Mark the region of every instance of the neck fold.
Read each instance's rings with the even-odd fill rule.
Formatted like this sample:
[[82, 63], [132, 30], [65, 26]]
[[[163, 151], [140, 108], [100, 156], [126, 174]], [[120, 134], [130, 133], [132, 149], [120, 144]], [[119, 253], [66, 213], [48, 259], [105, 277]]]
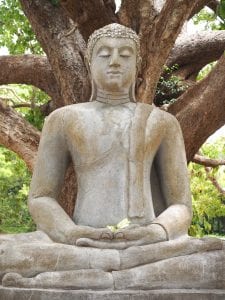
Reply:
[[124, 104], [129, 102], [131, 101], [129, 95], [129, 93], [114, 92], [112, 93], [104, 91], [98, 88], [97, 93], [96, 101], [109, 104], [114, 105]]

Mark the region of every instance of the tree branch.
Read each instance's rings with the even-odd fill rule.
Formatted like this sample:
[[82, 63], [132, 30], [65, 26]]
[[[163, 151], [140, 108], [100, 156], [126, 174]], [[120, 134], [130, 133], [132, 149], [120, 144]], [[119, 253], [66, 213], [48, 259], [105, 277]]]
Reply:
[[140, 16], [139, 11], [139, 1], [135, 0], [123, 0], [121, 3], [121, 5], [118, 15], [120, 23], [124, 25], [125, 26], [129, 27], [136, 31], [138, 34], [139, 30], [139, 21]]
[[207, 0], [198, 0], [200, 1], [195, 1], [197, 2], [193, 9], [192, 9], [191, 13], [189, 17], [189, 19], [193, 17], [196, 14], [202, 9], [206, 6], [209, 6], [210, 3], [215, 1]]
[[25, 103], [21, 103], [15, 104], [11, 107], [13, 108], [30, 108], [34, 106], [30, 103], [23, 102]]
[[211, 0], [208, 4], [207, 6], [212, 9], [215, 13], [217, 12], [217, 8], [220, 2], [219, 0]]
[[187, 0], [167, 0], [159, 15], [155, 17], [154, 22], [147, 27], [146, 15], [146, 11], [142, 12], [141, 19], [143, 23], [140, 27], [141, 47], [143, 60], [141, 73], [143, 76], [138, 92], [138, 98], [143, 102], [152, 103], [155, 92], [156, 86], [160, 76], [163, 67], [174, 43], [177, 37], [180, 32], [185, 21], [188, 17], [195, 4], [194, 0], [185, 1]]
[[207, 177], [212, 183], [218, 191], [220, 193], [223, 195], [225, 195], [225, 190], [220, 186], [218, 182], [214, 176], [210, 174], [211, 168], [207, 167], [205, 167], [206, 175]]
[[40, 136], [40, 132], [35, 128], [20, 115], [11, 108], [0, 101], [0, 143], [4, 146], [18, 154], [25, 162], [30, 170], [34, 169], [33, 168], [39, 142]]
[[184, 94], [180, 96], [176, 102], [169, 107], [169, 111], [176, 116], [180, 123], [184, 136], [188, 162], [192, 159], [200, 147], [211, 134], [224, 125], [225, 115], [225, 55], [222, 56], [214, 68], [207, 77], [188, 89]]
[[50, 66], [46, 57], [42, 56], [34, 55], [20, 55], [16, 56], [10, 55], [5, 56], [0, 56], [0, 63], [1, 67], [0, 72], [0, 85], [7, 84], [15, 83], [24, 84], [29, 84], [35, 86], [39, 88], [45, 92], [50, 96], [56, 100], [60, 98], [58, 89], [56, 81]]
[[212, 167], [213, 168], [223, 165], [225, 165], [225, 160], [217, 159], [213, 159], [202, 156], [204, 155], [195, 154], [195, 155], [192, 160], [192, 162], [208, 167]]
[[[150, 1], [140, 0], [123, 0], [120, 9], [118, 13], [120, 23], [128, 27], [130, 27], [138, 33], [140, 32], [142, 26], [143, 27], [151, 26], [155, 18], [159, 13], [159, 12], [160, 11], [155, 8], [155, 1], [149, 0]], [[163, 2], [162, 5], [163, 7]]]
[[171, 52], [169, 57], [166, 63], [167, 66], [171, 66], [175, 64], [179, 66], [178, 74], [184, 72], [186, 79], [193, 74], [198, 72], [202, 67], [211, 62], [219, 59], [223, 52], [225, 48], [225, 29], [220, 31], [203, 32], [190, 35], [182, 35], [176, 42], [174, 47]]
[[24, 12], [28, 18], [37, 37], [43, 48], [46, 53], [57, 83], [60, 93], [62, 104], [65, 105], [78, 102], [87, 101], [90, 94], [90, 85], [86, 68], [84, 62], [84, 57], [86, 46], [84, 40], [78, 30], [72, 30], [76, 24], [70, 19], [64, 9], [60, 6], [54, 6], [49, 0], [34, 0], [30, 1], [24, 0], [20, 0]]
[[80, 32], [86, 41], [92, 32], [97, 29], [111, 23], [118, 21], [115, 12], [116, 9], [114, 0], [106, 0], [102, 1], [98, 0], [92, 1], [94, 0], [87, 0], [83, 1], [75, 0], [61, 0], [61, 4], [69, 16], [78, 26]]

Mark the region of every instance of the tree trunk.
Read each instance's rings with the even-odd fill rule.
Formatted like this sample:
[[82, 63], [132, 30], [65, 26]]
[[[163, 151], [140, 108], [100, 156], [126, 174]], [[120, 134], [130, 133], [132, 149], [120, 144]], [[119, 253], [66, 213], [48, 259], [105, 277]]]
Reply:
[[4, 146], [18, 154], [26, 163], [29, 168], [32, 172], [34, 164], [38, 147], [40, 136], [39, 131], [32, 126], [29, 122], [25, 121], [25, 119], [4, 103], [0, 100], [0, 144], [4, 145]]
[[176, 116], [181, 125], [184, 137], [188, 162], [192, 159], [201, 146], [211, 134], [224, 125], [225, 115], [225, 55], [222, 56], [215, 67], [207, 77], [188, 89], [183, 95], [178, 98], [178, 101], [173, 104], [169, 107], [169, 111]]
[[180, 76], [184, 79], [187, 79], [194, 74], [198, 73], [205, 65], [213, 61], [218, 60], [224, 51], [225, 47], [225, 29], [220, 31], [203, 32], [190, 35], [181, 35], [176, 42], [174, 47], [171, 52], [169, 57], [166, 63], [166, 65], [170, 67], [177, 63], [179, 70], [175, 73]]
[[53, 73], [50, 65], [46, 57], [42, 56], [34, 55], [21, 55], [13, 56], [9, 56], [0, 56], [0, 63], [1, 67], [0, 78], [0, 85], [15, 83], [24, 84], [29, 84], [37, 87], [42, 90], [55, 100], [60, 107], [60, 96], [58, 87]]

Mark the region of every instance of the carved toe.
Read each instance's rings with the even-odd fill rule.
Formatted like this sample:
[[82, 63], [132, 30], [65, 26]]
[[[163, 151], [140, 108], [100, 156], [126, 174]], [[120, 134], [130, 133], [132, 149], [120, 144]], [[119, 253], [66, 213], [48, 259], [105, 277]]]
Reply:
[[5, 274], [2, 280], [2, 285], [5, 286], [13, 286], [15, 287], [20, 285], [20, 283], [23, 279], [23, 278], [20, 274], [16, 273], [8, 273], [6, 274]]

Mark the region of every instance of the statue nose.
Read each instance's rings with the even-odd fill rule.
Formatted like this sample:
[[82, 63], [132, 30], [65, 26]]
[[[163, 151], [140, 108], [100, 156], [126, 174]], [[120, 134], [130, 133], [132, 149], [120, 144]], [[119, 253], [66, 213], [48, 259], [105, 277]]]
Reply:
[[119, 60], [119, 56], [118, 49], [114, 49], [111, 56], [110, 63], [109, 65], [112, 66], [119, 66], [120, 64]]

